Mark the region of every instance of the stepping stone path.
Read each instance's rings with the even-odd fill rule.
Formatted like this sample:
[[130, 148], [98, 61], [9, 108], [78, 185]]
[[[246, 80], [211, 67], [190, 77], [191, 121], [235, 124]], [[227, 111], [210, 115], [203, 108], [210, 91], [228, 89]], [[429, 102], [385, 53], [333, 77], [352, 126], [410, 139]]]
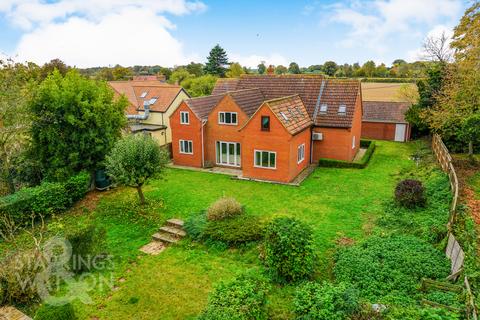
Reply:
[[156, 255], [162, 252], [168, 245], [173, 244], [177, 242], [183, 238], [186, 234], [183, 228], [184, 222], [178, 219], [169, 219], [164, 226], [161, 227], [152, 237], [152, 242], [139, 249], [143, 252], [152, 255]]

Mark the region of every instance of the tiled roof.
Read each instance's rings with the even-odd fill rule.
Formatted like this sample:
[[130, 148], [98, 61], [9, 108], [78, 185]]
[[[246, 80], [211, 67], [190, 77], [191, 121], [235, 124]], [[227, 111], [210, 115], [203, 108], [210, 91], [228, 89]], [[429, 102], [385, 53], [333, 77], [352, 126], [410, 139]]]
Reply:
[[223, 93], [218, 95], [214, 95], [192, 98], [184, 100], [184, 101], [189, 107], [197, 116], [199, 119], [204, 120], [206, 119], [211, 111], [225, 95]]
[[[356, 105], [357, 99], [360, 99], [360, 82], [353, 80], [343, 80], [329, 79], [325, 81], [323, 91], [317, 107], [313, 114], [313, 120], [315, 125], [329, 127], [340, 127], [347, 128], [351, 127]], [[326, 112], [322, 110], [322, 105], [326, 105]], [[344, 108], [345, 112], [339, 112]]]
[[[140, 110], [144, 110], [143, 105], [144, 101], [148, 101], [152, 99], [156, 99], [154, 103], [150, 105], [150, 110], [160, 112], [165, 112], [176, 97], [182, 89], [180, 86], [166, 85], [145, 86], [143, 85], [134, 85], [133, 88], [139, 104], [138, 107]], [[146, 96], [142, 98], [142, 94], [146, 92]]]
[[264, 102], [265, 98], [260, 90], [256, 88], [252, 89], [238, 90], [237, 91], [227, 92], [227, 94], [231, 96], [237, 104], [250, 118], [255, 112], [261, 105]]
[[[137, 110], [143, 110], [143, 105], [144, 101], [149, 100], [155, 97], [157, 100], [151, 106], [152, 111], [164, 112], [167, 110], [171, 103], [179, 93], [183, 89], [179, 86], [163, 83], [157, 80], [145, 80], [119, 81], [110, 81], [109, 84], [118, 95], [124, 94], [130, 103], [126, 113], [130, 114], [134, 114], [138, 113]], [[142, 97], [142, 93], [147, 92], [146, 97]]]
[[212, 92], [212, 96], [213, 95], [223, 94], [229, 91], [233, 91], [237, 90], [237, 86], [239, 81], [239, 78], [222, 78], [218, 79]]
[[311, 119], [307, 112], [306, 108], [299, 95], [294, 95], [292, 96], [284, 97], [271, 100], [265, 102], [287, 130], [290, 134], [294, 135], [302, 131], [306, 128], [312, 125]]
[[242, 75], [239, 81], [236, 89], [259, 88], [262, 92], [266, 99], [273, 99], [298, 94], [301, 98], [309, 114], [312, 115], [315, 107], [320, 90], [322, 82], [325, 78], [321, 75]]
[[363, 101], [363, 109], [364, 111], [362, 119], [364, 121], [382, 122], [401, 123], [407, 123], [405, 119], [405, 113], [408, 109], [410, 107], [410, 103], [404, 102], [395, 102], [373, 101]]

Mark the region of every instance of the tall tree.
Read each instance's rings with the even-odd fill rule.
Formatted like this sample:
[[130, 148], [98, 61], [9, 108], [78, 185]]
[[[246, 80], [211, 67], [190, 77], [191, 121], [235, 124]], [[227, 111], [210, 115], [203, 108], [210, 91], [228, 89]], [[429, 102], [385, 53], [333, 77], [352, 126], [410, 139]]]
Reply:
[[54, 59], [49, 62], [44, 64], [41, 68], [40, 73], [40, 78], [43, 80], [55, 70], [58, 70], [63, 76], [67, 73], [70, 68], [70, 67], [66, 65], [63, 61], [57, 58], [58, 59]]
[[226, 72], [226, 67], [228, 64], [228, 58], [225, 50], [217, 44], [210, 52], [207, 58], [207, 62], [205, 66], [205, 72], [209, 74], [221, 77], [224, 77]]
[[370, 60], [363, 64], [362, 68], [364, 71], [366, 76], [369, 77], [373, 77], [375, 74], [376, 69], [376, 65], [374, 61]]
[[31, 130], [33, 153], [42, 165], [42, 169], [45, 177], [51, 180], [63, 180], [77, 172], [84, 169], [92, 172], [103, 160], [121, 134], [121, 130], [126, 122], [124, 111], [128, 103], [124, 97], [114, 100], [113, 92], [106, 83], [89, 80], [80, 75], [77, 70], [71, 70], [63, 77], [57, 69], [41, 83], [33, 93], [28, 105], [33, 118]]
[[257, 67], [257, 69], [259, 74], [264, 74], [266, 71], [266, 66], [264, 62], [261, 62]]
[[330, 76], [334, 76], [338, 68], [337, 64], [333, 61], [328, 61], [324, 63], [323, 68], [322, 68], [324, 73]]
[[301, 72], [299, 65], [295, 62], [291, 62], [288, 69], [288, 73], [293, 74], [300, 74]]
[[275, 67], [275, 74], [284, 74], [288, 72], [288, 70], [285, 66], [281, 65], [279, 65]]
[[203, 75], [204, 73], [204, 67], [202, 63], [196, 63], [192, 62], [185, 66], [185, 68], [188, 72], [196, 77], [199, 77]]
[[175, 83], [180, 85], [186, 80], [194, 77], [193, 75], [188, 72], [185, 68], [181, 67], [172, 72], [172, 73], [169, 78], [169, 82], [173, 84]]

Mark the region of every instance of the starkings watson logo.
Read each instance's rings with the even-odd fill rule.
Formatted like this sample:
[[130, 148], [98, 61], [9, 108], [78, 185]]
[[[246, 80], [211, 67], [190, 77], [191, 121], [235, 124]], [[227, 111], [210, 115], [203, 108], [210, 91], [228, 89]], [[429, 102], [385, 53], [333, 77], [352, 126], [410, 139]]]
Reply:
[[[31, 253], [20, 256], [16, 256], [13, 261], [15, 274], [13, 275], [23, 291], [29, 291], [36, 295], [43, 301], [51, 305], [62, 305], [77, 300], [86, 304], [94, 303], [89, 294], [93, 289], [100, 290], [106, 287], [112, 289], [114, 286], [114, 278], [112, 272], [113, 264], [112, 257], [107, 255], [78, 255], [72, 254], [72, 247], [70, 243], [67, 239], [59, 237], [53, 237], [46, 242], [41, 248]], [[88, 270], [80, 274], [74, 272], [71, 270]]]

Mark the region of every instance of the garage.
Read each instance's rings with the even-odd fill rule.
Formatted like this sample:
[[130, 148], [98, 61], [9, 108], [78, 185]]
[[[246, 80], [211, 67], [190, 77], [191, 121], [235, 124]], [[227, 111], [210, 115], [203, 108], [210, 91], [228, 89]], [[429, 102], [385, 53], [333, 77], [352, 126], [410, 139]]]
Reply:
[[410, 140], [410, 133], [411, 129], [409, 124], [405, 119], [405, 113], [411, 104], [404, 102], [369, 101], [363, 101], [362, 134], [362, 138], [368, 139], [385, 140], [404, 142]]

